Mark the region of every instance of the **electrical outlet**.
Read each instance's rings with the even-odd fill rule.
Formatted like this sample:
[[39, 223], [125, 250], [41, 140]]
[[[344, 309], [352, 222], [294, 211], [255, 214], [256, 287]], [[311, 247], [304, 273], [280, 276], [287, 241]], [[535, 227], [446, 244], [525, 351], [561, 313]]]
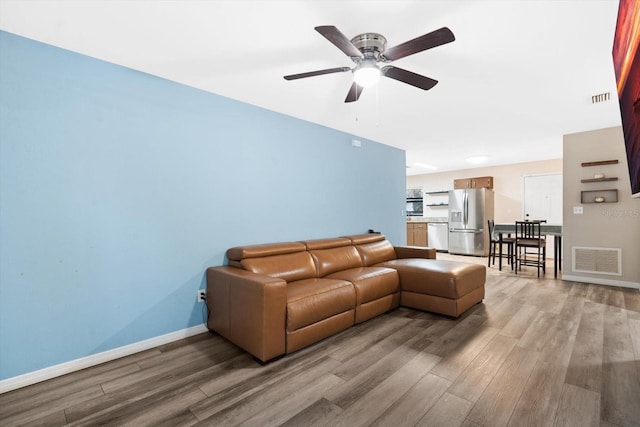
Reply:
[[204, 290], [198, 290], [197, 293], [197, 301], [200, 302], [205, 302], [206, 300], [206, 291]]

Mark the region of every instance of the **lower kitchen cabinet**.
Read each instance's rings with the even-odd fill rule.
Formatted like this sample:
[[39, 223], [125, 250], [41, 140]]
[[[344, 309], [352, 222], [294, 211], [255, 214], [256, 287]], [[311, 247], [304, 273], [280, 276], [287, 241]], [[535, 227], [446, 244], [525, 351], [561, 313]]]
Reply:
[[407, 245], [412, 246], [421, 246], [426, 247], [428, 239], [427, 238], [427, 223], [407, 223]]

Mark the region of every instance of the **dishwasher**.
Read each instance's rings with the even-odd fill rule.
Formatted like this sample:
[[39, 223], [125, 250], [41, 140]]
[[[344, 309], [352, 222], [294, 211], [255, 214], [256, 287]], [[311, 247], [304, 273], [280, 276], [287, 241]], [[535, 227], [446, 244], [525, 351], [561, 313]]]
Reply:
[[441, 223], [428, 223], [427, 236], [428, 234], [428, 246], [442, 252], [448, 252], [448, 224], [446, 221]]

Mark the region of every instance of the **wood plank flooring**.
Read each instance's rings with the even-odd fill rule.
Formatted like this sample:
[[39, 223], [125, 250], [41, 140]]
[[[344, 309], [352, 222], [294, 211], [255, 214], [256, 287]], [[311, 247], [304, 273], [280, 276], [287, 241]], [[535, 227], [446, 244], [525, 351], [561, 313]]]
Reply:
[[[507, 266], [501, 273], [493, 266], [488, 271], [485, 300], [456, 320], [401, 307], [269, 364], [261, 366], [242, 350], [215, 334], [206, 333], [71, 374], [0, 395], [0, 425], [91, 426], [95, 425], [212, 426], [508, 426], [640, 426], [640, 291], [586, 284], [552, 279], [552, 272], [538, 280], [535, 268], [524, 269], [522, 274], [513, 275]], [[485, 263], [487, 259], [439, 254], [439, 258]]]

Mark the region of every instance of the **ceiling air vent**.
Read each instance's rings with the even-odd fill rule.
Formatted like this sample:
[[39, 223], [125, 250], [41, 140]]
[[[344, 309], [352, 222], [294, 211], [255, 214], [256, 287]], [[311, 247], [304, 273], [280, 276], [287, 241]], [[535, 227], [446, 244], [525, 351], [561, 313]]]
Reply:
[[595, 95], [594, 95], [591, 97], [592, 103], [593, 104], [602, 102], [610, 100], [610, 92], [605, 92], [607, 93], [603, 93]]
[[579, 247], [572, 247], [573, 272], [590, 273], [622, 276], [621, 261], [621, 248], [615, 248]]

